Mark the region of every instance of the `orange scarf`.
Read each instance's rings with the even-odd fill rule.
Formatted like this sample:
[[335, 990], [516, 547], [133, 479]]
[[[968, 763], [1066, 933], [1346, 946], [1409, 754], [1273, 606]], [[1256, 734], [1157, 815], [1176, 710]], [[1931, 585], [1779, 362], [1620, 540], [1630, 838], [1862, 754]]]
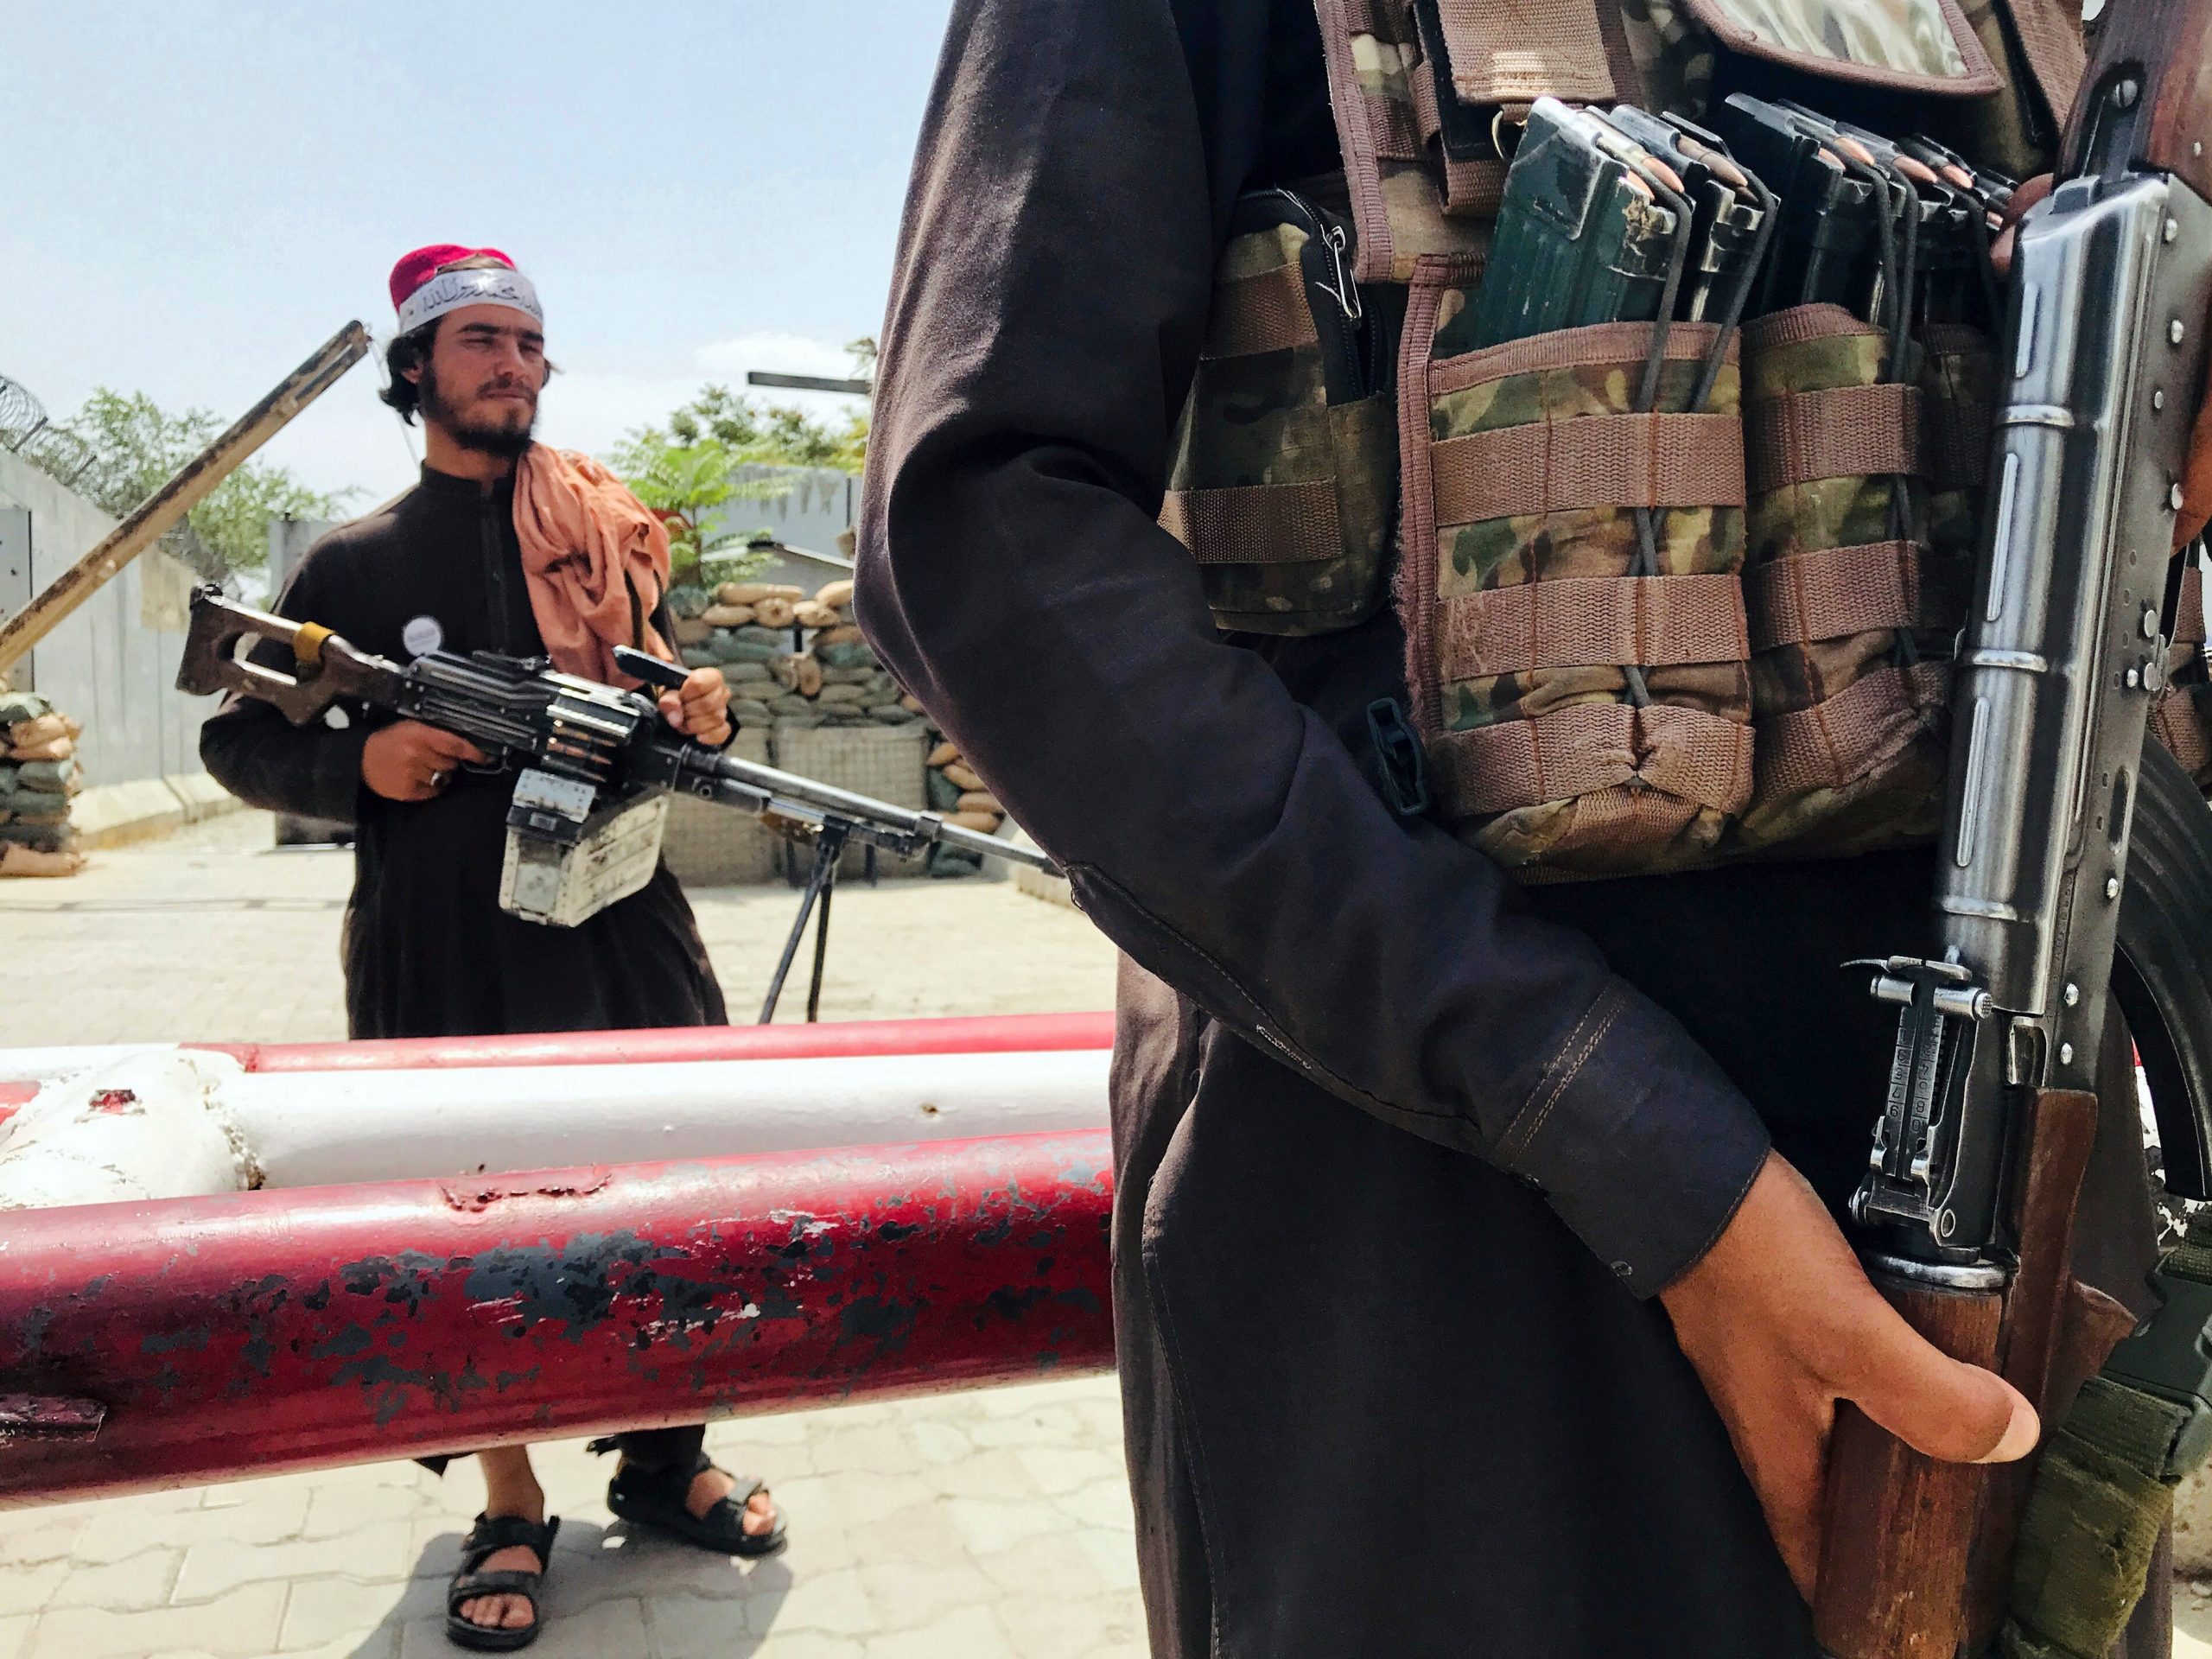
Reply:
[[629, 645], [672, 662], [673, 652], [654, 630], [652, 620], [666, 590], [671, 559], [666, 528], [611, 471], [582, 454], [533, 444], [518, 464], [514, 493], [514, 518], [531, 605], [547, 652], [556, 669], [593, 680], [625, 686], [637, 683], [613, 668], [613, 647]]

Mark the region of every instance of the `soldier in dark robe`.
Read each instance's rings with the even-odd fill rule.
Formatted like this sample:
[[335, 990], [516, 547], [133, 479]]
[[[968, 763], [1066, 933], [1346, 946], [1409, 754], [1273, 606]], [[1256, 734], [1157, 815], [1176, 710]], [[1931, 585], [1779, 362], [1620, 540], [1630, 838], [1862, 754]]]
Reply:
[[[1996, 1378], [1936, 1355], [1872, 1292], [1830, 1217], [1857, 1182], [1885, 1088], [1895, 1024], [1837, 964], [1921, 941], [1934, 877], [1924, 851], [1514, 890], [1494, 865], [1429, 823], [1393, 814], [1367, 710], [1407, 695], [1403, 630], [1389, 609], [1348, 631], [1299, 639], [1217, 634], [1191, 555], [1156, 522], [1237, 198], [1343, 167], [1311, 0], [957, 0], [925, 123], [887, 317], [860, 540], [857, 616], [874, 645], [1014, 814], [1067, 870], [1079, 906], [1123, 950], [1112, 1093], [1116, 1147], [1115, 1319], [1151, 1648], [1159, 1659], [1815, 1659], [1808, 1609], [1822, 1445], [1838, 1400], [1852, 1399], [1926, 1452], [1955, 1459], [2018, 1458], [2034, 1439], [2034, 1414]], [[2137, 1126], [2107, 1111], [2082, 1211], [2082, 1275], [2144, 1312], [2153, 1239]], [[1719, 89], [1705, 13], [1637, 3], [1627, 35], [1650, 82], [1688, 115]], [[1988, 6], [1975, 7], [2012, 83], [2001, 96], [1958, 99], [1955, 122], [2050, 141], [2047, 110], [2021, 135], [2024, 70]], [[2155, 1574], [2125, 1651], [2133, 1659], [2168, 1652], [2164, 1580]], [[1810, 91], [1843, 116], [1865, 108], [1866, 77]], [[1778, 94], [1780, 74], [1737, 59], [1733, 86]], [[1875, 117], [1931, 121], [1933, 99], [1891, 99]], [[2133, 1099], [2120, 1043], [2108, 1099]], [[1357, 65], [1387, 86], [1396, 60]]]
[[[277, 599], [281, 614], [326, 626], [362, 648], [400, 661], [436, 649], [551, 657], [561, 668], [607, 681], [613, 644], [668, 652], [666, 534], [602, 468], [531, 442], [546, 363], [536, 293], [497, 251], [437, 246], [402, 259], [391, 283], [402, 331], [391, 346], [387, 403], [425, 427], [427, 459], [417, 486], [318, 542]], [[270, 703], [237, 696], [202, 728], [201, 754], [210, 773], [250, 805], [356, 824], [355, 875], [342, 941], [350, 1036], [358, 1039], [726, 1024], [724, 1002], [688, 903], [664, 863], [645, 887], [571, 928], [548, 927], [505, 914], [498, 905], [512, 779], [471, 772], [484, 757], [458, 736], [355, 706], [344, 723], [295, 728]], [[762, 1484], [717, 1469], [704, 1454], [702, 1427], [626, 1433], [594, 1446], [621, 1452], [607, 1498], [616, 1514], [726, 1554], [763, 1554], [783, 1544], [783, 1522]], [[539, 1627], [536, 1595], [554, 1532], [524, 1446], [482, 1452], [488, 1494], [448, 1598], [448, 1633], [461, 1645], [509, 1649], [533, 1640]], [[709, 745], [729, 741], [726, 685], [712, 669], [661, 697], [671, 724]]]

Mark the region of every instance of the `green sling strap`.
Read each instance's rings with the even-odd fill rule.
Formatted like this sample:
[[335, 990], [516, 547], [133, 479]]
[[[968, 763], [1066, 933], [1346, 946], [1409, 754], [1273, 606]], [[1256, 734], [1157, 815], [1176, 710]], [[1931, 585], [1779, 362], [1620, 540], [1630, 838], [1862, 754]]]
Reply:
[[2181, 1481], [2212, 1449], [2212, 1210], [2199, 1212], [2151, 1279], [2164, 1303], [2142, 1329], [2115, 1349], [2101, 1374], [2089, 1381], [2043, 1452], [2018, 1540], [2009, 1611], [1999, 1644], [2004, 1659], [2107, 1659], [2145, 1590], [2151, 1560]]

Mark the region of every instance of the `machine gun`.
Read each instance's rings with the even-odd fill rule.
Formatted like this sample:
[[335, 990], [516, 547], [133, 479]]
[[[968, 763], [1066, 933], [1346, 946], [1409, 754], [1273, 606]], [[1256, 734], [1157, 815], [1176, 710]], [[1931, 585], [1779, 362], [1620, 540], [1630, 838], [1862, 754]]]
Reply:
[[[555, 671], [542, 658], [430, 652], [404, 665], [359, 650], [327, 628], [251, 609], [209, 586], [195, 593], [177, 687], [190, 695], [234, 692], [271, 703], [296, 726], [321, 720], [344, 699], [466, 737], [488, 757], [483, 771], [515, 773], [500, 903], [508, 912], [550, 925], [572, 925], [644, 887], [656, 869], [668, 796], [677, 792], [755, 815], [783, 834], [814, 845], [810, 877], [765, 1001], [760, 1023], [770, 1021], [810, 915], [818, 916], [808, 1020], [817, 1018], [836, 862], [849, 842], [906, 857], [942, 845], [1052, 871], [1041, 852], [944, 822], [939, 815], [901, 808], [708, 748], [671, 730], [652, 697]], [[642, 652], [617, 648], [617, 665], [645, 683], [674, 689], [686, 671]]]
[[[2204, 383], [2212, 304], [2212, 0], [2129, 0], [2107, 14], [2069, 130], [2055, 193], [2020, 226], [2005, 339], [1984, 548], [1954, 686], [1949, 792], [1938, 854], [1936, 950], [1872, 963], [1874, 995], [1901, 1010], [1891, 1084], [1853, 1211], [1870, 1274], [1916, 1329], [1951, 1355], [2000, 1372], [2040, 1408], [2048, 1431], [2133, 1323], [2123, 1309], [2070, 1278], [2071, 1221], [2100, 1104], [2094, 1091], [2108, 998], [2124, 1012], [2150, 1084], [2172, 1192], [2212, 1198], [2212, 811], [2145, 728], [2176, 623], [2183, 568], [2171, 551], [2190, 429]], [[1816, 1627], [1837, 1659], [1942, 1659], [1984, 1650], [2003, 1618], [2026, 1480], [2016, 1471], [1931, 1463], [1844, 1406], [1832, 1440]], [[2202, 1344], [2205, 1299], [2174, 1296], [2107, 1375], [2177, 1411], [2169, 1482], [2212, 1434], [2212, 1378]], [[2133, 1100], [2101, 1103], [2133, 1122]]]

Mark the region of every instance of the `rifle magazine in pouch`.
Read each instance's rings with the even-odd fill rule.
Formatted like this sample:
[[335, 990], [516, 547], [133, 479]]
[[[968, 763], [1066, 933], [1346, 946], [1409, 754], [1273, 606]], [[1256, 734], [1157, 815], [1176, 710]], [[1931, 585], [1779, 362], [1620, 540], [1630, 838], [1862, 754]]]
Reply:
[[1927, 324], [1921, 334], [1921, 441], [1926, 475], [1926, 537], [1933, 561], [1924, 574], [1923, 630], [1926, 644], [1942, 643], [1946, 651], [1963, 620], [1974, 576], [1998, 393], [1995, 341], [1985, 332], [1963, 323]]
[[1160, 524], [1191, 550], [1219, 628], [1281, 635], [1323, 633], [1356, 626], [1378, 609], [1384, 595], [1398, 479], [1392, 399], [1375, 381], [1370, 318], [1351, 277], [1348, 239], [1342, 226], [1290, 192], [1266, 191], [1243, 200], [1218, 266], [1207, 339], [1174, 439]]
[[1946, 751], [1940, 728], [1948, 686], [1948, 661], [1920, 655], [1917, 631], [1929, 628], [1932, 557], [1919, 522], [1926, 516], [1916, 480], [1924, 472], [1921, 387], [1884, 378], [1892, 337], [1836, 305], [1812, 304], [1777, 312], [1745, 325], [1745, 429], [1750, 491], [1745, 589], [1755, 652], [1751, 666], [1758, 737], [1758, 791], [1737, 832], [1744, 852], [1829, 855], [1931, 837], [1940, 821]]
[[[1415, 280], [1401, 365], [1401, 444], [1405, 467], [1405, 550], [1399, 601], [1408, 637], [1408, 672], [1439, 810], [1453, 830], [1524, 882], [1653, 872], [1708, 863], [1751, 795], [1752, 756], [1748, 635], [1740, 584], [1745, 494], [1738, 377], [1732, 339], [1701, 412], [1686, 412], [1717, 334], [1712, 325], [1677, 323], [1669, 332], [1654, 413], [1634, 411], [1655, 332], [1651, 323], [1609, 323], [1551, 333], [1439, 359], [1467, 303], [1466, 270], [1440, 264]], [[1654, 561], [1647, 575], [1637, 509], [1652, 512]]]
[[2212, 676], [2209, 676], [2205, 654], [2206, 631], [2202, 571], [2192, 563], [2183, 574], [2178, 614], [2165, 665], [2166, 682], [2153, 696], [2149, 719], [2151, 734], [2174, 755], [2200, 787], [2212, 793]]

